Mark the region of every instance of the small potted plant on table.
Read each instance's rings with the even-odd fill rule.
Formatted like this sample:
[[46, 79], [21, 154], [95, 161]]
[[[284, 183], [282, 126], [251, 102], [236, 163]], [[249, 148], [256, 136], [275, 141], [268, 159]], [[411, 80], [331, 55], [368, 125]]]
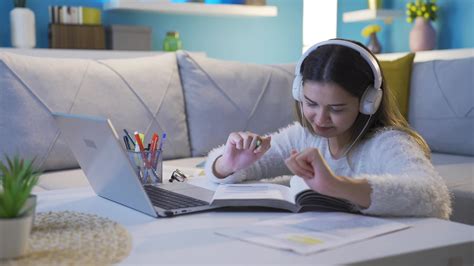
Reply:
[[6, 164], [0, 160], [0, 248], [0, 259], [6, 259], [18, 257], [24, 255], [26, 251], [29, 237], [32, 227], [36, 202], [36, 196], [31, 194], [33, 187], [37, 184], [40, 173], [35, 170], [33, 166], [33, 161], [26, 161], [16, 156], [12, 160], [6, 155]]

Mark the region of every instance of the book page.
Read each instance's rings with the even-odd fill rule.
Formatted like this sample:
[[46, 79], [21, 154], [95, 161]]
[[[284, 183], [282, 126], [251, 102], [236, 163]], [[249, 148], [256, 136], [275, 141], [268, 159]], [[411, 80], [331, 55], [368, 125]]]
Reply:
[[252, 225], [230, 229], [223, 229], [216, 232], [217, 234], [265, 246], [279, 249], [290, 250], [300, 254], [309, 254], [335, 248], [355, 242], [365, 240], [373, 237], [408, 228], [408, 225], [384, 219], [355, 214], [332, 212], [306, 212], [308, 213], [295, 214], [281, 218], [259, 222]]
[[220, 184], [214, 194], [213, 200], [224, 200], [239, 199], [272, 199], [283, 200], [288, 201], [294, 204], [295, 203], [294, 198], [290, 192], [289, 188], [285, 186], [276, 184]]
[[290, 190], [293, 198], [296, 198], [296, 194], [297, 195], [301, 192], [307, 190], [311, 190], [311, 189], [306, 183], [303, 178], [300, 177], [295, 175], [295, 176], [292, 177], [290, 181]]

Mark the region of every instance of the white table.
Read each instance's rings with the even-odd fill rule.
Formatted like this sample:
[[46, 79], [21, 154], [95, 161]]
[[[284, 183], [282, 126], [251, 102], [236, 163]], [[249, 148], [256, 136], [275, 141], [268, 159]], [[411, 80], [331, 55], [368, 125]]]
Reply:
[[37, 212], [70, 210], [96, 214], [117, 221], [128, 229], [133, 238], [133, 248], [129, 256], [121, 264], [206, 264], [243, 264], [247, 265], [276, 264], [301, 265], [342, 264], [385, 265], [389, 264], [434, 265], [473, 265], [473, 255], [474, 227], [437, 219], [394, 219], [414, 226], [411, 228], [327, 251], [306, 256], [256, 245], [220, 236], [213, 233], [216, 229], [233, 227], [256, 222], [262, 220], [291, 215], [285, 212], [248, 212], [212, 211], [157, 219], [96, 196], [90, 187], [75, 189], [69, 189], [37, 192], [38, 200]]

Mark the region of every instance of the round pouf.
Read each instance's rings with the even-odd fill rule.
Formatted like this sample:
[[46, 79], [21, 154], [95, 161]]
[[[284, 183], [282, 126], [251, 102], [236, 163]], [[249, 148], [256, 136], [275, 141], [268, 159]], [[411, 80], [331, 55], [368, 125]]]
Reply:
[[29, 248], [27, 254], [23, 257], [12, 260], [2, 261], [8, 265], [41, 265], [62, 264], [73, 265], [102, 265], [118, 263], [123, 259], [127, 257], [131, 249], [131, 237], [126, 229], [119, 224], [109, 219], [90, 214], [68, 211], [63, 211], [59, 212], [55, 212], [37, 213], [34, 225], [29, 241]]

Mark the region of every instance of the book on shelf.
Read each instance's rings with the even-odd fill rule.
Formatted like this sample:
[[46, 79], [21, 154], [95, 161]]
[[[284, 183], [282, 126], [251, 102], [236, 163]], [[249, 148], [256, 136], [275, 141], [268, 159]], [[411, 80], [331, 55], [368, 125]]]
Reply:
[[49, 20], [50, 24], [63, 24], [86, 25], [101, 25], [101, 10], [97, 8], [88, 7], [82, 6], [48, 6], [49, 16]]
[[301, 177], [293, 176], [290, 181], [290, 185], [288, 186], [278, 184], [264, 183], [230, 184], [222, 184], [218, 186], [211, 203], [213, 206], [224, 207], [235, 207], [239, 206], [254, 207], [265, 207], [288, 210], [292, 212], [313, 211], [333, 211], [357, 213], [358, 212], [353, 204], [345, 200], [321, 194], [311, 189]]

